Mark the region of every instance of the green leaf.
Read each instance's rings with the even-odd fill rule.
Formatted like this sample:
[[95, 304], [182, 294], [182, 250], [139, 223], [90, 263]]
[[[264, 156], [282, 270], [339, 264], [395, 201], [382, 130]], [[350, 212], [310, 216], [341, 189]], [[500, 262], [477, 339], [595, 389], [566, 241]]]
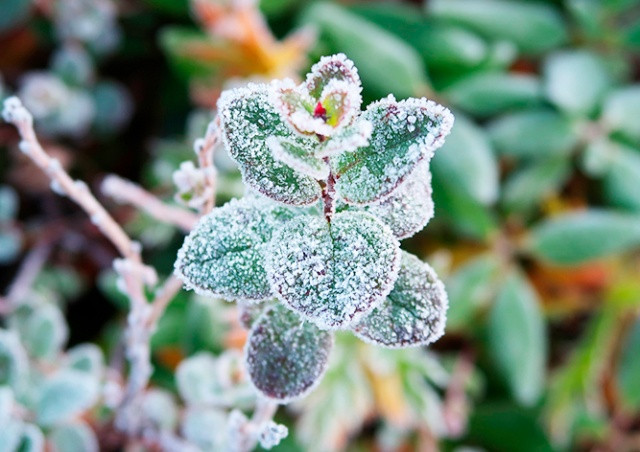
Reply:
[[251, 330], [245, 350], [247, 369], [252, 382], [261, 394], [284, 404], [294, 399], [303, 397], [311, 391], [319, 382], [326, 369], [329, 355], [333, 342], [332, 336], [329, 332], [321, 330], [311, 323], [305, 322], [293, 312], [281, 305], [277, 305], [265, 312], [259, 319]]
[[631, 329], [624, 343], [617, 371], [616, 380], [620, 393], [620, 402], [627, 408], [636, 411], [640, 408], [640, 378], [638, 378], [640, 374], [640, 359], [638, 359], [638, 352], [640, 349], [640, 321], [636, 320]]
[[551, 6], [540, 3], [515, 0], [433, 0], [427, 3], [429, 11], [433, 16], [466, 26], [493, 40], [508, 40], [516, 44], [523, 53], [538, 53], [560, 45], [567, 40], [567, 33], [565, 25], [559, 12]]
[[186, 286], [200, 294], [232, 300], [246, 300], [256, 302], [272, 297], [272, 293], [265, 273], [263, 251], [275, 228], [294, 216], [295, 212], [288, 208], [257, 197], [246, 197], [239, 200], [233, 200], [201, 219], [186, 239], [179, 252], [175, 267], [176, 274], [185, 282]]
[[577, 264], [587, 261], [627, 251], [631, 248], [640, 245], [640, 217], [613, 212], [614, 211], [593, 210], [565, 214], [546, 220], [534, 228], [529, 239], [529, 249], [541, 258], [556, 264], [567, 265]]
[[488, 254], [467, 261], [450, 276], [446, 283], [446, 287], [449, 297], [449, 308], [447, 316], [447, 329], [457, 331], [473, 327], [477, 321], [477, 314], [490, 304], [495, 294], [501, 269], [500, 263], [494, 255]]
[[52, 447], [52, 452], [99, 452], [99, 446], [98, 441], [94, 432], [88, 425], [81, 421], [75, 421], [74, 423], [56, 427], [48, 436], [48, 440]]
[[513, 272], [508, 277], [499, 293], [488, 320], [488, 341], [489, 349], [498, 370], [505, 380], [511, 392], [517, 401], [524, 405], [532, 405], [538, 400], [544, 388], [546, 371], [547, 345], [544, 322], [536, 293], [523, 276]]
[[431, 176], [428, 163], [424, 162], [410, 175], [404, 183], [387, 198], [381, 202], [365, 206], [363, 210], [378, 218], [382, 222], [388, 225], [397, 239], [404, 239], [412, 236], [424, 228], [434, 214], [434, 204], [432, 199]]
[[498, 194], [499, 182], [498, 165], [493, 150], [484, 130], [462, 115], [456, 115], [456, 124], [447, 140], [434, 158], [431, 165], [434, 173], [443, 178], [456, 181], [458, 189], [481, 204], [491, 204], [496, 201]]
[[425, 26], [424, 37], [415, 43], [421, 48], [421, 53], [427, 61], [428, 67], [456, 68], [460, 67], [467, 68], [472, 68], [479, 65], [489, 57], [490, 49], [486, 42], [476, 34], [464, 28], [436, 22]]
[[488, 72], [479, 72], [466, 77], [450, 86], [444, 91], [445, 97], [454, 105], [472, 114], [482, 117], [486, 117], [509, 110], [540, 104], [542, 99], [542, 88], [540, 80], [534, 76], [503, 73], [490, 71]]
[[489, 134], [493, 143], [498, 151], [505, 156], [513, 156], [519, 158], [533, 158], [546, 157], [559, 154], [567, 155], [578, 142], [578, 135], [575, 128], [569, 120], [555, 112], [548, 110], [539, 110], [535, 109], [506, 115], [494, 121], [488, 125]]
[[216, 71], [219, 65], [210, 59], [204, 60], [198, 57], [202, 50], [217, 51], [223, 52], [228, 43], [221, 40], [215, 40], [204, 33], [193, 28], [170, 26], [160, 31], [159, 38], [159, 42], [161, 47], [168, 56], [169, 61], [177, 72], [185, 78], [204, 76], [209, 76]]
[[370, 105], [361, 117], [371, 122], [373, 129], [369, 145], [356, 150], [338, 155], [331, 159], [331, 165], [337, 181], [336, 190], [345, 201], [352, 204], [367, 204], [388, 196], [416, 167], [421, 160], [430, 160], [434, 153], [443, 143], [453, 124], [453, 116], [446, 108], [425, 99], [410, 99], [398, 102], [391, 96]]
[[0, 424], [0, 451], [5, 452], [13, 452], [19, 450], [21, 438], [22, 423], [9, 418], [4, 424]]
[[353, 332], [364, 341], [390, 348], [398, 348], [430, 344], [440, 338], [444, 332], [448, 302], [444, 286], [430, 266], [411, 254], [403, 252], [401, 259], [401, 266], [393, 289], [383, 303], [366, 316], [353, 327]]
[[17, 213], [18, 207], [18, 195], [12, 187], [4, 185], [0, 185], [0, 223], [6, 222], [10, 221], [14, 219]]
[[510, 174], [504, 183], [502, 203], [506, 210], [512, 212], [526, 212], [534, 207], [546, 197], [558, 193], [560, 188], [572, 172], [570, 163], [564, 156], [537, 160], [529, 165]]
[[293, 219], [275, 233], [266, 254], [266, 269], [273, 290], [282, 302], [308, 320], [325, 329], [345, 328], [362, 318], [386, 297], [391, 290], [398, 272], [400, 256], [398, 243], [391, 231], [374, 217], [364, 212], [342, 212], [334, 215], [330, 224], [324, 218], [312, 216], [301, 216]]
[[99, 347], [93, 344], [88, 343], [78, 345], [68, 350], [66, 354], [66, 363], [67, 367], [80, 371], [85, 372], [98, 378], [102, 378], [104, 367], [104, 357], [102, 352]]
[[384, 29], [332, 3], [318, 2], [312, 4], [302, 15], [301, 23], [317, 26], [320, 31], [321, 40], [335, 52], [343, 52], [358, 66], [364, 89], [373, 95], [382, 96], [391, 92], [400, 97], [409, 97], [423, 91], [427, 83], [424, 67], [420, 57], [412, 47]]
[[611, 84], [611, 77], [603, 61], [593, 54], [582, 50], [557, 52], [548, 57], [543, 68], [546, 95], [552, 103], [569, 114], [580, 116], [592, 114], [598, 106]]
[[41, 389], [36, 405], [36, 416], [39, 424], [43, 426], [50, 426], [64, 423], [83, 413], [97, 402], [99, 395], [99, 383], [96, 378], [83, 372], [66, 369], [57, 372], [46, 380]]
[[640, 211], [640, 190], [638, 190], [638, 181], [640, 181], [640, 152], [635, 149], [622, 145], [613, 144], [608, 155], [609, 162], [603, 178], [604, 192], [605, 196], [609, 199], [611, 205], [618, 206], [636, 211]]
[[266, 142], [268, 137], [273, 136], [286, 138], [303, 146], [306, 139], [299, 136], [294, 136], [294, 132], [284, 123], [270, 100], [268, 85], [251, 84], [245, 87], [223, 92], [218, 103], [219, 117], [221, 118], [224, 143], [232, 158], [238, 163], [244, 182], [255, 190], [279, 202], [296, 205], [312, 204], [320, 197], [320, 185], [312, 178], [298, 172], [274, 158]]
[[629, 86], [617, 89], [609, 94], [604, 103], [601, 119], [606, 128], [620, 133], [633, 140], [640, 141], [640, 123], [636, 120], [640, 115], [640, 85], [631, 85]]

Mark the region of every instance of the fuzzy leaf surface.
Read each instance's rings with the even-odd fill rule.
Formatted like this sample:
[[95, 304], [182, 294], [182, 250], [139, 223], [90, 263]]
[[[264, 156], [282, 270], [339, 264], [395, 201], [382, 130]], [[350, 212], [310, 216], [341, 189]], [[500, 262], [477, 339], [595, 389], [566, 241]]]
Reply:
[[305, 396], [319, 382], [326, 369], [333, 342], [331, 333], [321, 330], [311, 322], [305, 322], [295, 313], [280, 305], [275, 305], [262, 315], [252, 329], [245, 350], [245, 356], [249, 375], [256, 388], [265, 396], [282, 402], [286, 402]]
[[294, 211], [288, 208], [257, 197], [246, 197], [240, 200], [233, 200], [201, 219], [195, 228], [186, 239], [178, 254], [175, 269], [176, 274], [184, 281], [186, 286], [200, 294], [234, 300], [261, 301], [272, 296], [264, 267], [263, 249], [275, 228], [295, 215]]
[[384, 302], [354, 326], [353, 330], [356, 335], [364, 341], [390, 348], [396, 348], [429, 344], [441, 337], [444, 331], [448, 301], [444, 286], [430, 266], [411, 254], [403, 252], [399, 274], [393, 289]]
[[283, 121], [270, 100], [269, 86], [260, 84], [249, 84], [248, 86], [223, 93], [218, 103], [218, 107], [222, 121], [222, 130], [224, 143], [232, 158], [238, 163], [244, 182], [257, 191], [279, 202], [295, 205], [304, 205], [314, 203], [320, 197], [320, 186], [313, 178], [298, 172], [289, 166], [275, 159], [265, 140], [270, 136], [282, 137], [289, 139], [303, 147], [308, 139], [297, 136]]
[[268, 276], [274, 291], [283, 303], [320, 327], [326, 329], [343, 328], [358, 320], [372, 310], [392, 289], [399, 268], [399, 245], [389, 229], [373, 216], [363, 212], [343, 212], [335, 215], [330, 224], [322, 217], [298, 217], [290, 221], [274, 235], [266, 255]]
[[373, 127], [372, 134], [368, 145], [351, 152], [346, 152], [332, 158], [332, 167], [337, 179], [336, 190], [343, 199], [351, 204], [368, 204], [389, 195], [416, 167], [420, 161], [431, 158], [435, 150], [442, 145], [453, 124], [453, 117], [447, 109], [425, 99], [410, 99], [398, 102], [390, 96], [370, 105], [361, 117], [371, 122]]
[[434, 205], [432, 197], [431, 176], [428, 163], [424, 162], [418, 167], [397, 190], [381, 202], [365, 206], [365, 211], [373, 215], [389, 226], [395, 236], [399, 239], [404, 239], [412, 236], [424, 228], [434, 214]]

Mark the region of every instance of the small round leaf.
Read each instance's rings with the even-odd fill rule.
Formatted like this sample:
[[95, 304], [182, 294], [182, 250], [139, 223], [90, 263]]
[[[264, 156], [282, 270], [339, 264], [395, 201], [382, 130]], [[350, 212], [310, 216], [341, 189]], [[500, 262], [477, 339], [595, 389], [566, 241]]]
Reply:
[[326, 369], [329, 355], [333, 342], [332, 334], [321, 330], [311, 323], [306, 322], [295, 313], [280, 305], [275, 305], [263, 314], [252, 329], [245, 350], [247, 367], [251, 380], [260, 393], [267, 397], [285, 403], [308, 394], [320, 380]]

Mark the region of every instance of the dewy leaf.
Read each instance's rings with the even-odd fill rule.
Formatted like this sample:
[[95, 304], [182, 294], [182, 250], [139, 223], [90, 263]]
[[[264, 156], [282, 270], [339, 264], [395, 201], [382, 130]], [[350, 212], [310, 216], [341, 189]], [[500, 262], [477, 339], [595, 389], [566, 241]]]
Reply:
[[275, 159], [289, 166], [295, 170], [319, 180], [326, 179], [329, 174], [329, 168], [328, 164], [313, 155], [314, 147], [310, 146], [304, 148], [294, 141], [287, 139], [280, 139], [274, 136], [271, 136], [266, 139], [266, 143], [272, 152]]
[[284, 123], [270, 100], [269, 86], [260, 84], [250, 84], [246, 87], [223, 92], [218, 103], [225, 145], [232, 158], [238, 163], [244, 182], [257, 191], [279, 202], [296, 205], [311, 204], [320, 198], [320, 186], [313, 178], [297, 172], [291, 167], [275, 160], [265, 140], [270, 136], [284, 137], [302, 144], [306, 139], [298, 136]]
[[332, 167], [336, 177], [336, 191], [347, 202], [353, 204], [367, 204], [387, 196], [412, 172], [420, 161], [430, 159], [437, 148], [442, 145], [453, 124], [453, 117], [448, 109], [425, 99], [409, 99], [397, 102], [392, 95], [370, 105], [362, 115], [363, 119], [371, 121], [373, 129], [369, 145], [352, 152], [346, 152], [332, 158]]
[[536, 255], [555, 264], [572, 265], [626, 251], [633, 247], [640, 246], [640, 217], [636, 215], [628, 215], [615, 212], [594, 209], [582, 212], [569, 213], [549, 219], [533, 228], [529, 242], [529, 247]]
[[502, 288], [490, 313], [488, 327], [488, 336], [490, 351], [511, 392], [520, 403], [531, 406], [538, 399], [544, 388], [546, 368], [547, 346], [544, 322], [536, 293], [521, 275], [515, 273], [510, 275]]
[[393, 289], [384, 302], [354, 326], [353, 331], [360, 338], [373, 344], [393, 348], [430, 344], [441, 337], [444, 331], [448, 301], [444, 286], [430, 266], [411, 254], [402, 252], [401, 267]]
[[371, 215], [363, 212], [343, 212], [335, 215], [330, 224], [322, 217], [302, 217], [294, 218], [275, 233], [266, 254], [266, 268], [273, 291], [283, 303], [320, 327], [325, 329], [344, 328], [357, 321], [373, 309], [392, 289], [399, 268], [399, 245], [389, 229]]
[[[344, 81], [351, 85], [361, 89], [361, 84], [357, 69], [354, 65], [352, 61], [347, 58], [345, 54], [340, 53], [335, 55], [322, 57], [319, 62], [312, 66], [310, 73], [306, 76], [306, 87], [311, 96], [317, 99], [320, 98], [328, 84], [333, 80]], [[356, 105], [358, 110], [361, 105]]]
[[320, 380], [326, 369], [333, 342], [331, 333], [321, 330], [312, 323], [306, 322], [296, 314], [281, 305], [275, 305], [261, 316], [251, 331], [245, 349], [245, 356], [249, 375], [256, 388], [265, 396], [283, 403], [302, 397], [311, 391]]
[[255, 197], [246, 197], [240, 200], [233, 200], [201, 219], [195, 229], [189, 234], [179, 252], [175, 267], [176, 274], [184, 281], [186, 286], [200, 294], [234, 300], [261, 301], [272, 296], [264, 268], [263, 248], [270, 239], [273, 231], [278, 225], [294, 216], [294, 211], [263, 198]]
[[410, 237], [424, 228], [434, 214], [434, 205], [432, 197], [431, 176], [428, 162], [423, 162], [419, 166], [398, 189], [380, 203], [371, 204], [364, 207], [365, 211], [375, 216], [390, 227], [394, 235], [399, 239], [404, 239]]

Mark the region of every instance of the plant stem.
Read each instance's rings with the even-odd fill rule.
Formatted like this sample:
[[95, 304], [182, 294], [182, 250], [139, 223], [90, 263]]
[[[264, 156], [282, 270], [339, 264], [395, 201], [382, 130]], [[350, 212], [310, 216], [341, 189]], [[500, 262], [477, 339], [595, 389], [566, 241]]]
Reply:
[[[322, 194], [323, 206], [324, 215], [328, 223], [331, 223], [331, 220], [335, 211], [335, 179], [334, 175], [331, 170], [325, 184], [322, 190]], [[328, 165], [330, 160], [326, 156], [324, 160]]]

